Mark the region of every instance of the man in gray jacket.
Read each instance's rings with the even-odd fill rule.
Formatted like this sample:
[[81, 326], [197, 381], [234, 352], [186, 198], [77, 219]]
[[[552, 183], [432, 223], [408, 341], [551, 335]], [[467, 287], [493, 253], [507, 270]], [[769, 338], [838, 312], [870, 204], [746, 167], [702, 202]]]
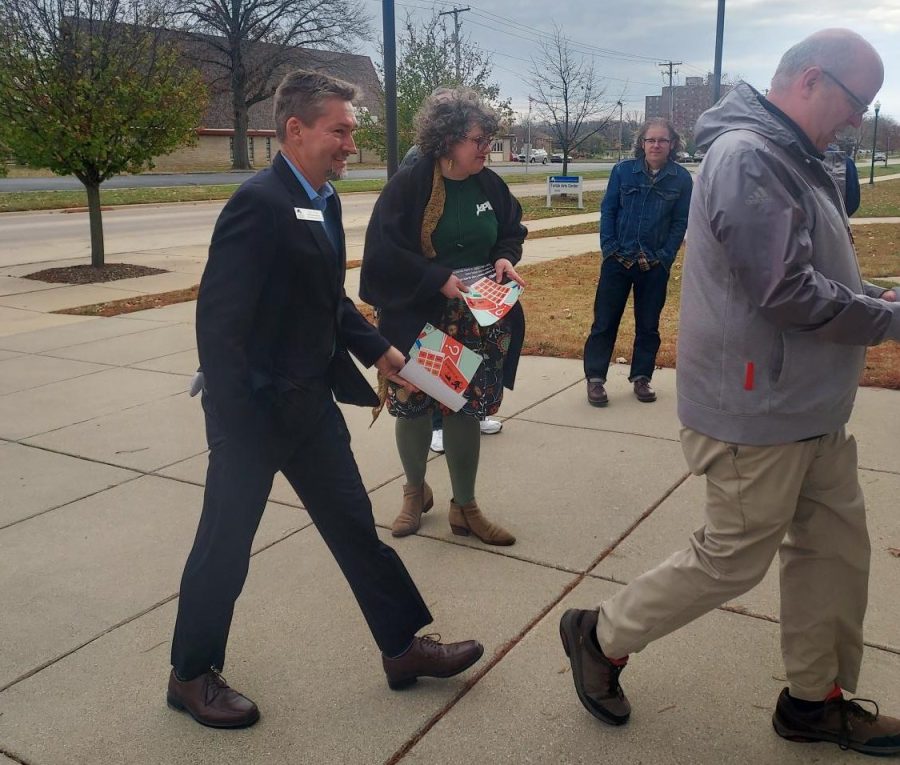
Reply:
[[790, 49], [780, 61], [767, 99], [743, 83], [702, 116], [694, 130], [698, 145], [708, 148], [692, 195], [684, 270], [677, 376], [682, 445], [691, 472], [707, 477], [706, 524], [691, 537], [690, 546], [635, 580], [597, 610], [568, 610], [559, 625], [580, 701], [597, 718], [612, 724], [625, 724], [631, 711], [618, 680], [628, 655], [755, 586], [763, 578], [776, 553], [780, 553], [782, 649], [788, 684], [777, 701], [773, 722], [778, 734], [792, 740], [829, 741], [870, 754], [900, 754], [900, 720], [867, 711], [841, 693], [855, 690], [863, 651], [862, 626], [866, 605], [870, 549], [854, 439], [846, 431], [868, 345], [900, 339], [900, 304], [895, 293], [862, 282], [840, 191], [822, 163], [822, 153], [839, 130], [859, 123], [883, 81], [882, 59], [866, 41], [849, 30], [821, 30]]

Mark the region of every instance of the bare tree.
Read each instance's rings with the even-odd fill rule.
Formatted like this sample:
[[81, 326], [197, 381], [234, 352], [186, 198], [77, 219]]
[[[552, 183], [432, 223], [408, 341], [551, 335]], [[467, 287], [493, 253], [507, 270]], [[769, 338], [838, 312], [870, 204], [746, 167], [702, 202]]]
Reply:
[[370, 19], [359, 0], [190, 0], [181, 7], [180, 14], [195, 42], [186, 51], [197, 63], [220, 74], [211, 84], [229, 87], [232, 98], [234, 134], [233, 168], [250, 169], [246, 138], [251, 106], [272, 96], [287, 65], [291, 63], [299, 47], [345, 51], [353, 49], [355, 43], [370, 36]]
[[595, 71], [593, 61], [577, 55], [574, 51], [570, 40], [563, 33], [560, 27], [555, 24], [549, 40], [541, 42], [541, 53], [532, 63], [529, 79], [533, 101], [539, 116], [546, 121], [563, 154], [563, 174], [567, 173], [569, 154], [591, 136], [603, 129], [610, 120], [617, 104], [604, 100], [605, 88]]

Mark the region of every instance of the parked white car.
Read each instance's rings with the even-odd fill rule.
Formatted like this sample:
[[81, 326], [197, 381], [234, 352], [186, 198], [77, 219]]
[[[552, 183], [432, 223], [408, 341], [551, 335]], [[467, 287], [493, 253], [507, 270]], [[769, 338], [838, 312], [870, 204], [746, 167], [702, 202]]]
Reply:
[[[533, 149], [531, 153], [530, 163], [536, 163], [547, 164], [548, 160], [548, 156], [546, 150], [542, 149]], [[526, 162], [526, 153], [522, 152], [517, 155], [517, 161], [522, 162]]]

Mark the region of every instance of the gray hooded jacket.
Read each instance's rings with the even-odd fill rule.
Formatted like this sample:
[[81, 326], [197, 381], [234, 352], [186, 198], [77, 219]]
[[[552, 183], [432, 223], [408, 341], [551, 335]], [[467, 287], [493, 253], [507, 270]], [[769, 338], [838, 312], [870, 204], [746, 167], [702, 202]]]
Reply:
[[744, 82], [699, 118], [695, 133], [698, 145], [708, 148], [695, 183], [690, 210], [683, 276], [677, 369], [678, 413], [683, 425], [723, 442], [773, 446], [838, 431], [849, 419], [865, 357], [866, 346], [900, 338], [900, 304], [877, 299], [885, 290], [863, 282], [840, 192], [820, 160], [807, 151], [795, 131], [761, 105], [758, 93]]

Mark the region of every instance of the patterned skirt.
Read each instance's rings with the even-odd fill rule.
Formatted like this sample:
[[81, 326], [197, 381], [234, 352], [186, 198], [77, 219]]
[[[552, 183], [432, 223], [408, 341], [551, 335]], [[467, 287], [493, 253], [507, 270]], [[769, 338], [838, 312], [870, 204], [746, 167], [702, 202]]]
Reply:
[[[482, 419], [496, 413], [501, 405], [503, 394], [503, 366], [510, 344], [511, 335], [504, 318], [489, 327], [480, 326], [463, 300], [458, 298], [447, 301], [445, 310], [437, 327], [482, 357], [483, 361], [463, 395], [467, 402], [458, 413]], [[412, 418], [432, 413], [437, 407], [444, 416], [453, 413], [449, 408], [422, 392], [410, 393], [391, 381], [388, 385], [387, 408], [392, 416]]]

